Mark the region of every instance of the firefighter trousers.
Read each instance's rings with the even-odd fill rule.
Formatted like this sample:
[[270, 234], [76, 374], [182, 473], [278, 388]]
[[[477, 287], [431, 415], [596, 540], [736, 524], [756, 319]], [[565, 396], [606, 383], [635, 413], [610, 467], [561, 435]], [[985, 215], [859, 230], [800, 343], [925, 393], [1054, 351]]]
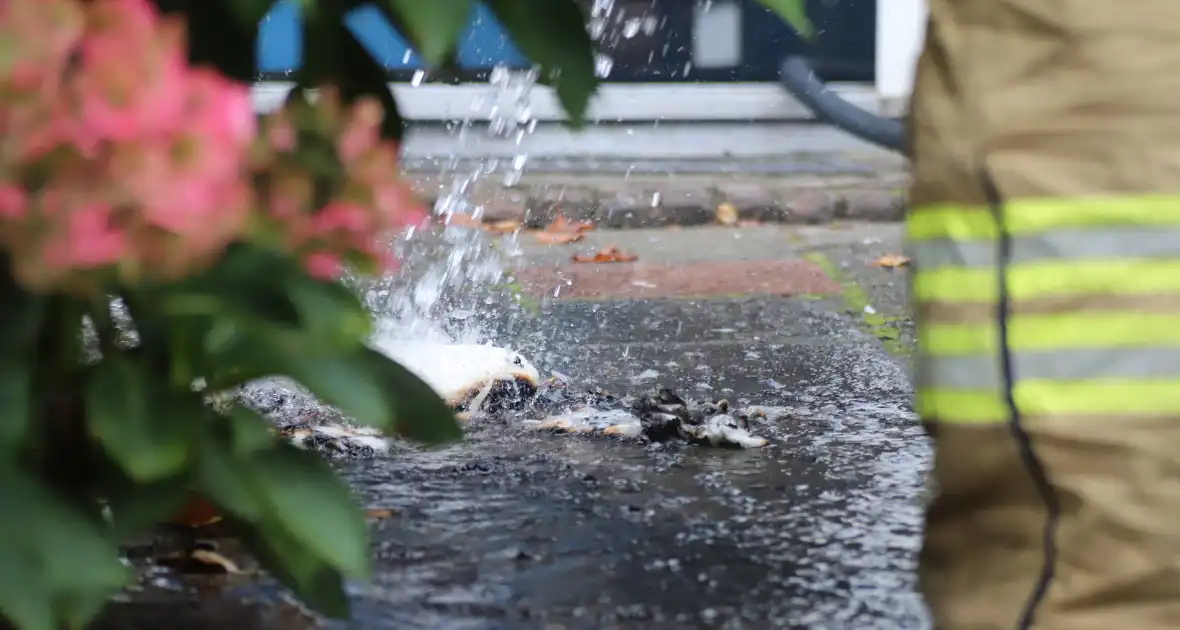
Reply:
[[909, 122], [913, 177], [906, 231], [918, 332], [915, 406], [936, 445], [932, 479], [937, 495], [927, 509], [926, 535], [920, 561], [920, 584], [938, 630], [1096, 630], [1180, 628], [1180, 1], [1146, 0], [1124, 4], [1105, 0], [931, 0], [926, 43], [918, 65]]

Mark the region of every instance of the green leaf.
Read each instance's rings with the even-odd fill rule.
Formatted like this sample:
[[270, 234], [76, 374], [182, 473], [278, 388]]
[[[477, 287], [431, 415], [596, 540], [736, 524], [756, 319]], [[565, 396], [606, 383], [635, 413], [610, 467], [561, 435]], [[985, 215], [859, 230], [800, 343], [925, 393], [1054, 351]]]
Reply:
[[90, 621], [104, 609], [109, 599], [109, 594], [104, 592], [83, 591], [63, 594], [55, 599], [56, 612], [65, 628], [74, 629], [82, 629], [87, 627]]
[[275, 2], [275, 0], [221, 0], [240, 21], [244, 26], [255, 27], [267, 14]]
[[227, 417], [217, 416], [211, 417], [204, 423], [205, 437], [196, 470], [196, 487], [199, 492], [221, 508], [245, 521], [256, 522], [267, 516], [268, 506], [260, 490], [255, 466], [251, 460], [256, 454], [277, 448], [279, 443], [267, 422], [250, 410], [236, 406]]
[[378, 351], [366, 348], [364, 352], [364, 363], [369, 373], [374, 375], [381, 389], [386, 395], [393, 410], [395, 433], [430, 445], [462, 439], [462, 430], [455, 418], [454, 412], [438, 395], [432, 388], [415, 374]]
[[0, 621], [6, 619], [14, 625], [17, 630], [56, 630], [53, 602], [44, 582], [44, 576], [30, 551], [24, 551], [11, 544], [0, 545]]
[[544, 77], [554, 85], [559, 99], [568, 116], [571, 126], [579, 127], [583, 124], [589, 101], [596, 89], [598, 81], [594, 71], [594, 57], [593, 44], [586, 30], [586, 19], [576, 0], [488, 0], [488, 5], [525, 56], [542, 67]]
[[233, 456], [242, 458], [250, 456], [259, 451], [271, 448], [278, 441], [272, 429], [271, 423], [257, 413], [245, 407], [235, 406], [229, 413], [227, 418], [221, 420], [228, 424], [228, 430], [230, 438], [230, 449]]
[[316, 555], [307, 553], [303, 545], [293, 539], [278, 522], [269, 521], [260, 525], [242, 527], [242, 541], [263, 566], [293, 591], [299, 599], [324, 616], [340, 619], [347, 618], [349, 611], [349, 603], [344, 591], [342, 574]]
[[44, 297], [28, 293], [15, 283], [10, 274], [10, 267], [0, 260], [0, 304], [4, 304], [0, 311], [0, 353], [4, 354], [26, 352], [36, 345], [39, 332], [45, 322], [47, 301]]
[[257, 489], [253, 468], [247, 461], [233, 458], [228, 444], [211, 444], [202, 451], [198, 468], [196, 486], [201, 495], [207, 498], [219, 507], [240, 518], [252, 522], [262, 519], [266, 513], [266, 505]]
[[33, 387], [31, 367], [23, 356], [2, 356], [0, 360], [0, 453], [9, 453], [20, 448], [27, 434], [32, 414]]
[[467, 24], [468, 20], [471, 16], [472, 0], [385, 0], [385, 4], [402, 19], [398, 21], [407, 31], [403, 33], [413, 44], [414, 49], [432, 65], [442, 62], [454, 48], [459, 35]]
[[322, 401], [337, 407], [356, 422], [380, 428], [389, 427], [394, 417], [394, 410], [389, 404], [385, 393], [362, 356], [292, 357], [288, 360], [286, 374], [298, 381]]
[[187, 475], [146, 483], [135, 483], [128, 479], [122, 479], [104, 485], [104, 494], [111, 512], [113, 536], [118, 540], [124, 540], [130, 536], [141, 533], [177, 514], [189, 495], [189, 479]]
[[214, 326], [208, 331], [203, 347], [209, 364], [205, 376], [210, 389], [216, 391], [224, 390], [258, 378], [285, 375], [291, 376], [292, 364], [298, 361], [293, 357], [303, 357], [299, 361], [307, 362], [312, 357], [321, 354], [311, 345], [318, 340], [276, 326], [231, 316], [216, 318]]
[[298, 313], [286, 293], [286, 284], [293, 278], [305, 277], [306, 273], [298, 261], [291, 255], [251, 244], [237, 243], [228, 248], [224, 256], [209, 270], [184, 281], [169, 284], [143, 296], [139, 301], [159, 305], [155, 308], [167, 317], [188, 316], [220, 316], [228, 313], [247, 313], [256, 318], [279, 324], [294, 325], [298, 323]]
[[762, 4], [778, 15], [794, 28], [801, 37], [809, 40], [814, 34], [814, 29], [806, 11], [805, 0], [760, 0]]
[[368, 530], [360, 509], [347, 487], [319, 456], [280, 442], [275, 448], [255, 455], [251, 460], [251, 467], [258, 482], [258, 489], [271, 508], [270, 515], [282, 529], [290, 534], [293, 541], [305, 549], [304, 554], [313, 555], [347, 576], [359, 579], [367, 578], [370, 571]]
[[105, 449], [134, 481], [143, 482], [168, 478], [184, 470], [189, 460], [192, 438], [195, 432], [194, 410], [198, 418], [203, 406], [196, 396], [182, 398], [163, 396], [158, 380], [164, 376], [154, 374], [142, 365], [119, 356], [105, 358], [96, 366], [86, 390], [86, 415], [91, 432], [102, 444]]
[[[6, 505], [19, 508], [6, 510], [0, 524], [0, 575], [0, 612], [25, 628], [40, 628], [44, 622], [43, 602], [46, 597], [56, 619], [49, 627], [62, 627], [63, 621], [78, 626], [96, 614], [102, 602], [126, 582], [128, 573], [121, 563], [115, 545], [105, 536], [101, 525], [61, 499], [37, 480], [20, 469], [4, 466], [0, 471], [0, 494]], [[7, 579], [12, 574], [19, 575], [19, 580]], [[29, 562], [36, 568], [28, 569]]]
[[287, 295], [299, 313], [301, 327], [305, 333], [331, 347], [347, 350], [354, 350], [360, 347], [371, 331], [371, 318], [356, 293], [337, 282], [321, 282], [304, 275], [287, 283]]

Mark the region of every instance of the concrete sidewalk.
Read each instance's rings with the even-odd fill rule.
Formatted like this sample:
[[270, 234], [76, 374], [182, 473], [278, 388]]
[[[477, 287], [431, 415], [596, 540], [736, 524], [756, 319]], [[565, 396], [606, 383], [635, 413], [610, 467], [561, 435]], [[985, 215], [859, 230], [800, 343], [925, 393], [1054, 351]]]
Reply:
[[[763, 297], [796, 298], [818, 302], [859, 322], [863, 331], [876, 338], [894, 356], [906, 356], [912, 335], [912, 321], [909, 311], [905, 270], [874, 265], [884, 255], [901, 253], [901, 224], [852, 222], [816, 226], [771, 224], [747, 227], [708, 227], [589, 231], [580, 242], [563, 245], [544, 245], [526, 233], [518, 235], [519, 255], [513, 257], [514, 276], [523, 291], [537, 301], [694, 298], [699, 300]], [[589, 255], [608, 247], [615, 247], [625, 254], [637, 256], [635, 263], [574, 263], [574, 255]]]
[[[705, 225], [714, 222], [718, 207], [730, 203], [737, 211], [739, 219], [773, 223], [822, 223], [835, 220], [896, 221], [902, 217], [907, 176], [902, 172], [870, 170], [862, 173], [833, 172], [829, 173], [809, 172], [777, 175], [760, 173], [662, 174], [655, 173], [620, 175], [591, 172], [525, 174], [518, 182], [504, 183], [503, 177], [485, 176], [466, 187], [467, 201], [480, 211], [480, 219], [490, 222], [512, 220], [539, 227], [549, 222], [558, 211], [572, 219], [588, 220], [607, 228], [633, 228], [672, 225]], [[453, 192], [453, 177], [414, 172], [409, 176], [418, 194], [431, 201]]]

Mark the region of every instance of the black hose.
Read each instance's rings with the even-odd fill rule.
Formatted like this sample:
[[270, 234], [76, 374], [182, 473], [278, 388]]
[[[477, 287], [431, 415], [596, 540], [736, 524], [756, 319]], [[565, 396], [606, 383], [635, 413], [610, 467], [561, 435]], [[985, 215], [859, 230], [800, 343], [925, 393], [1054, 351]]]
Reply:
[[877, 115], [857, 107], [830, 90], [817, 76], [810, 62], [799, 56], [785, 58], [780, 68], [780, 82], [791, 94], [813, 113], [819, 121], [836, 127], [866, 141], [902, 154], [907, 154], [904, 127], [901, 121]]

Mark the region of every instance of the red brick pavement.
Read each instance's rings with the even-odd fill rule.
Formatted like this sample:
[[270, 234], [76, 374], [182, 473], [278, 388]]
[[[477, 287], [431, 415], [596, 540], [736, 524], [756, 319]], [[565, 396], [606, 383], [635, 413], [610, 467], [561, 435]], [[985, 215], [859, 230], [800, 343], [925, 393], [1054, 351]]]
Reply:
[[642, 263], [566, 264], [556, 268], [536, 267], [520, 269], [515, 276], [525, 292], [537, 296], [553, 296], [556, 289], [558, 298], [588, 298], [631, 299], [712, 296], [828, 294], [839, 292], [839, 286], [816, 265], [805, 260], [729, 261], [703, 262], [664, 266]]

